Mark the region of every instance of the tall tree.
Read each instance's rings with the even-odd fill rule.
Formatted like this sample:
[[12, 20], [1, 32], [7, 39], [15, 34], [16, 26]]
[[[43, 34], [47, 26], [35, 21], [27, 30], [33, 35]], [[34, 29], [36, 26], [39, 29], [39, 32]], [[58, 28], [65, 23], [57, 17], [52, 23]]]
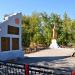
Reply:
[[51, 39], [51, 31], [52, 33], [50, 21], [50, 16], [45, 12], [43, 13], [41, 13], [41, 18], [42, 28], [44, 40], [44, 44], [47, 44], [45, 45], [49, 46]]
[[23, 16], [22, 19], [22, 43], [24, 47], [28, 47], [30, 43], [30, 31], [29, 33], [30, 26], [29, 21], [30, 23], [30, 17], [28, 16]]
[[39, 40], [37, 38], [41, 37], [37, 35], [41, 34], [40, 33], [40, 28], [39, 24], [40, 26], [39, 14], [37, 13], [33, 13], [30, 19], [30, 40], [31, 44], [30, 45], [33, 43], [36, 43], [37, 44]]
[[63, 44], [66, 45], [68, 45], [70, 38], [69, 40], [70, 32], [69, 34], [70, 30], [71, 20], [68, 16], [66, 12], [64, 13], [63, 26], [63, 37], [62, 41], [63, 39]]

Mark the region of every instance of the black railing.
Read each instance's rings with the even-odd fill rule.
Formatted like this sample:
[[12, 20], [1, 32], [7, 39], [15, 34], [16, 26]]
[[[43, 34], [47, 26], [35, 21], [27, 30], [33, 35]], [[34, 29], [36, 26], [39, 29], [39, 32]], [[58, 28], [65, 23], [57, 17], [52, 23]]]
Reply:
[[3, 61], [0, 61], [0, 75], [71, 75], [71, 70], [63, 69], [62, 67], [61, 69], [46, 67], [47, 66], [33, 65], [23, 64], [11, 63]]
[[29, 65], [29, 73], [32, 75], [71, 75], [71, 70], [62, 68], [60, 69], [47, 67], [46, 66], [42, 66], [38, 65], [39, 66], [33, 65]]
[[25, 65], [19, 64], [9, 63], [4, 61], [0, 61], [0, 75], [25, 75]]

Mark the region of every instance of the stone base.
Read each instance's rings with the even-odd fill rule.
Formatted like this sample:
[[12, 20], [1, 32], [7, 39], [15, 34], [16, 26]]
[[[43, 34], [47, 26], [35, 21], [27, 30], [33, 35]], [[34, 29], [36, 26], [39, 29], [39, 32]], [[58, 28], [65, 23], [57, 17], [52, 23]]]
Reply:
[[49, 47], [50, 48], [54, 48], [55, 49], [60, 47], [58, 45], [56, 39], [52, 39], [51, 43]]

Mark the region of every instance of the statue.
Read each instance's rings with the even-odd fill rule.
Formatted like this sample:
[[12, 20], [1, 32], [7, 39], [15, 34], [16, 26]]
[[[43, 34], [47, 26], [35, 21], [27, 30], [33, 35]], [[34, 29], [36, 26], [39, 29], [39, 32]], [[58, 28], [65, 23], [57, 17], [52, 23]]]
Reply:
[[59, 47], [56, 40], [57, 33], [56, 32], [56, 25], [54, 24], [53, 28], [52, 32], [53, 30], [52, 36], [52, 40], [50, 45], [49, 48], [59, 48]]
[[52, 38], [55, 39], [56, 39], [55, 30], [55, 26], [54, 24], [53, 30], [53, 34]]

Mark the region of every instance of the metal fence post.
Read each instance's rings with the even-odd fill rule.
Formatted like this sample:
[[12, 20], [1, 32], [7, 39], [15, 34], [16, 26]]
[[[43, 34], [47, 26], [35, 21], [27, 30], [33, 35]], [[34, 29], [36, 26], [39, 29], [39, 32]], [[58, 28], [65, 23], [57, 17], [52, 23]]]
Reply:
[[75, 70], [74, 72], [73, 70], [71, 75], [75, 75]]
[[25, 64], [25, 75], [29, 75], [29, 65], [27, 64]]

